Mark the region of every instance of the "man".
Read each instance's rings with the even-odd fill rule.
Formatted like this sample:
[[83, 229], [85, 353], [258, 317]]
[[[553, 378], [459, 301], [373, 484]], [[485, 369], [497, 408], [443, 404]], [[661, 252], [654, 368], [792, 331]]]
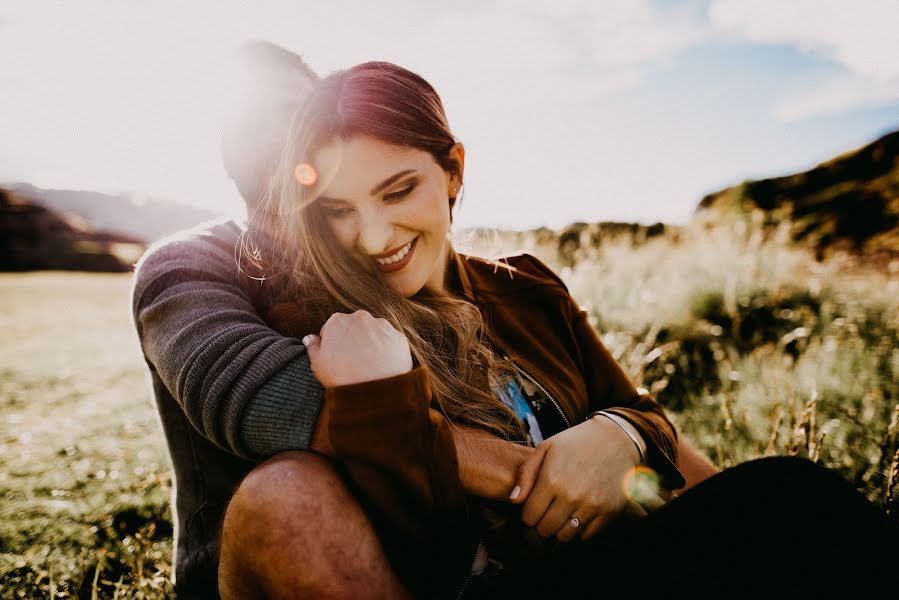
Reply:
[[[175, 473], [174, 519], [175, 523], [174, 581], [179, 594], [186, 597], [289, 598], [303, 590], [313, 597], [408, 597], [408, 592], [394, 574], [371, 524], [329, 456], [326, 422], [319, 417], [324, 391], [313, 376], [305, 348], [299, 340], [280, 336], [263, 322], [255, 308], [260, 285], [253, 267], [253, 244], [244, 244], [243, 229], [235, 222], [218, 222], [175, 235], [151, 247], [136, 267], [132, 297], [135, 322], [149, 370]], [[244, 45], [239, 54], [238, 95], [232, 103], [222, 139], [222, 162], [252, 212], [271, 175], [292, 115], [317, 78], [300, 57], [264, 41]], [[691, 485], [714, 471], [710, 463], [681, 441], [681, 468]], [[467, 454], [484, 456], [473, 449], [484, 437], [460, 433], [454, 438], [463, 470]], [[497, 459], [517, 465], [514, 446]]]

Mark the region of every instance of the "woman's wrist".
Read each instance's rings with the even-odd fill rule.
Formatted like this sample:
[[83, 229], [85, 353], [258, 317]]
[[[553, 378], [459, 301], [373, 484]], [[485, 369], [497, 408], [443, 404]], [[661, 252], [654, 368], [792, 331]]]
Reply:
[[639, 461], [638, 464], [644, 464], [646, 460], [646, 445], [638, 431], [625, 419], [616, 414], [603, 410], [595, 411], [588, 415], [587, 420], [594, 419], [603, 419], [614, 423], [629, 437], [637, 452]]

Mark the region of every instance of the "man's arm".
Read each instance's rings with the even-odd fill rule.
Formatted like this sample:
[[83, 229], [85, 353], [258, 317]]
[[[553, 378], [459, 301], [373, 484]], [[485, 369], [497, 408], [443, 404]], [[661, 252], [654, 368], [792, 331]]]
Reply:
[[459, 477], [463, 487], [468, 494], [499, 501], [507, 501], [515, 485], [521, 467], [529, 456], [534, 452], [534, 448], [505, 440], [482, 429], [461, 425], [451, 425], [451, 429], [459, 467]]
[[308, 449], [325, 392], [312, 375], [305, 347], [297, 339], [284, 337], [268, 327], [258, 315], [245, 288], [241, 284], [234, 250], [241, 229], [231, 222], [179, 234], [155, 245], [142, 257], [135, 270], [132, 292], [133, 317], [147, 365], [157, 372], [194, 427], [215, 444], [242, 457], [263, 458], [284, 450]]

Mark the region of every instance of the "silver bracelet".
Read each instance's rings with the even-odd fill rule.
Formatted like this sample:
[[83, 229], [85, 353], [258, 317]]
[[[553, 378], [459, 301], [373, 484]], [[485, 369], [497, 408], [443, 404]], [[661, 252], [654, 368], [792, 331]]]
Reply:
[[591, 413], [587, 418], [588, 420], [596, 416], [601, 415], [609, 419], [618, 425], [628, 436], [634, 444], [638, 452], [640, 460], [639, 464], [645, 464], [645, 454], [638, 440], [625, 423], [624, 419], [615, 414], [600, 410]]

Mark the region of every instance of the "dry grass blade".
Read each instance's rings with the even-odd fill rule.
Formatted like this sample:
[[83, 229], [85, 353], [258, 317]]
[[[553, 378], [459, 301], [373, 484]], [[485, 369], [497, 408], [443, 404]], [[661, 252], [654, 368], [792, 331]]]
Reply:
[[885, 495], [885, 499], [884, 503], [886, 507], [887, 514], [892, 514], [893, 493], [895, 489], [896, 480], [899, 475], [899, 449], [897, 449], [891, 462]]
[[100, 549], [99, 556], [96, 567], [94, 572], [91, 590], [91, 600], [98, 600], [98, 595], [99, 587], [98, 589], [99, 576], [107, 553], [105, 549]]
[[773, 418], [772, 417], [773, 424], [766, 448], [764, 454], [769, 456], [775, 453], [777, 439], [779, 436], [779, 431], [783, 421], [784, 410], [782, 404], [777, 404], [775, 407]]

